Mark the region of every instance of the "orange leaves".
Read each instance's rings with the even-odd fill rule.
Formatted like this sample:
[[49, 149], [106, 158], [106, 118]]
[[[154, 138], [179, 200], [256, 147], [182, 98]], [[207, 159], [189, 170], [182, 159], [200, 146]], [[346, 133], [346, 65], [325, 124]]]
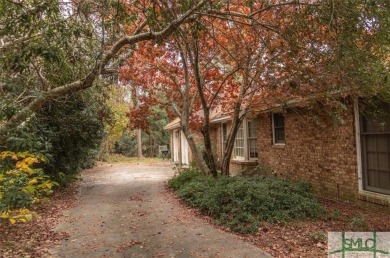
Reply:
[[[266, 87], [272, 88], [288, 85], [292, 77], [309, 81], [315, 71], [319, 69], [312, 64], [318, 63], [319, 59], [309, 62], [316, 57], [306, 50], [315, 48], [322, 44], [326, 28], [322, 28], [317, 34], [315, 29], [315, 17], [307, 16], [311, 24], [307, 25], [310, 30], [303, 30], [300, 17], [297, 18], [305, 9], [297, 3], [289, 4], [279, 0], [249, 2], [245, 1], [233, 0], [214, 10], [209, 10], [206, 15], [197, 17], [199, 28], [190, 23], [181, 25], [181, 32], [173, 35], [164, 42], [142, 42], [126, 62], [126, 66], [120, 69], [120, 79], [130, 85], [139, 87], [145, 94], [144, 106], [155, 103], [179, 109], [183, 108], [183, 103], [193, 102], [192, 111], [201, 109], [200, 100], [197, 95], [197, 91], [202, 92], [203, 98], [207, 102], [214, 101], [213, 106], [223, 105], [227, 106], [239, 99], [240, 86], [244, 89], [243, 99], [239, 100], [244, 102], [253, 97], [253, 93], [262, 94], [262, 89]], [[199, 78], [197, 78], [194, 63], [197, 55], [199, 70]], [[136, 113], [148, 112], [140, 108], [131, 115], [135, 119]], [[171, 10], [173, 15], [181, 6], [177, 5]], [[149, 2], [146, 8], [152, 7]], [[140, 126], [146, 126], [140, 122]]]
[[131, 128], [129, 129], [141, 129], [145, 130], [149, 128], [148, 118], [150, 115], [150, 107], [152, 103], [146, 103], [146, 104], [133, 108], [128, 111], [127, 116], [132, 123], [131, 124]]

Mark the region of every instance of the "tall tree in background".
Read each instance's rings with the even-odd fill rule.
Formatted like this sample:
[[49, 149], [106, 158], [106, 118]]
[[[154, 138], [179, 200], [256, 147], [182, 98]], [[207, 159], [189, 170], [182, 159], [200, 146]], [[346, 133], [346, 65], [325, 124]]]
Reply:
[[[138, 158], [142, 158], [143, 157], [142, 152], [142, 131], [141, 127], [137, 127], [137, 125], [135, 125], [136, 134], [137, 150], [137, 156]], [[131, 98], [132, 98], [133, 106], [134, 108], [138, 109], [139, 107], [139, 94], [137, 91], [137, 87], [136, 85], [132, 85]], [[145, 115], [147, 114], [142, 114]]]
[[104, 92], [105, 99], [105, 103], [107, 106], [108, 111], [100, 115], [102, 116], [105, 115], [105, 129], [106, 133], [99, 156], [99, 160], [105, 160], [106, 156], [115, 152], [115, 143], [118, 143], [124, 136], [128, 136], [129, 134], [128, 130], [127, 130], [129, 122], [126, 116], [126, 113], [131, 106], [130, 95], [127, 88], [124, 85], [114, 84], [113, 83], [108, 86]]
[[[232, 129], [229, 134], [227, 147], [224, 154], [222, 169], [222, 174], [229, 175], [229, 164], [237, 131], [245, 115], [253, 108], [277, 104], [285, 107], [290, 99], [311, 99], [314, 103], [320, 101], [327, 103], [337, 102], [341, 96], [364, 94], [369, 91], [376, 92], [381, 88], [387, 89], [382, 82], [387, 74], [385, 57], [388, 52], [386, 29], [388, 22], [384, 15], [388, 9], [388, 4], [375, 2], [373, 6], [359, 1], [336, 2], [330, 1], [285, 2], [273, 1], [264, 1], [247, 3], [242, 1], [232, 1], [216, 10], [210, 10], [189, 29], [185, 25], [169, 39], [180, 43], [164, 45], [155, 52], [149, 51], [155, 46], [149, 45], [150, 50], [140, 54], [135, 60], [147, 60], [139, 67], [139, 83], [147, 82], [150, 93], [155, 92], [162, 88], [167, 92], [168, 103], [181, 119], [184, 133], [189, 116], [181, 111], [188, 105], [193, 115], [201, 106], [204, 113], [202, 132], [205, 136], [205, 148], [212, 155], [208, 137], [209, 112], [220, 105], [223, 111], [232, 115]], [[354, 19], [340, 18], [350, 16]], [[192, 99], [186, 98], [188, 92]], [[368, 51], [365, 58], [363, 52]], [[363, 85], [357, 83], [365, 81]]]
[[121, 54], [126, 55], [140, 42], [150, 40], [162, 40], [168, 36], [184, 22], [193, 17], [195, 11], [200, 9], [207, 1], [180, 1], [168, 4], [164, 1], [136, 1], [129, 3], [125, 1], [73, 1], [65, 2], [50, 0], [40, 0], [36, 1], [0, 1], [0, 19], [2, 40], [0, 44], [1, 56], [0, 61], [1, 71], [0, 78], [1, 100], [0, 135], [3, 142], [9, 131], [21, 124], [43, 106], [45, 102], [78, 91], [91, 87], [98, 78], [100, 74], [108, 72], [116, 66], [115, 59]]
[[[190, 61], [184, 43], [177, 37], [172, 37], [163, 44], [159, 46], [152, 43], [143, 43], [141, 48], [129, 58], [126, 66], [122, 67], [120, 74], [120, 78], [125, 81], [130, 81], [135, 85], [140, 86], [145, 94], [144, 101], [146, 105], [158, 104], [167, 108], [177, 116], [181, 117], [181, 128], [186, 137], [194, 159], [204, 173], [209, 173], [209, 168], [203, 159], [201, 151], [198, 147], [193, 136], [194, 122], [200, 115], [196, 113], [199, 109], [199, 102], [197, 102], [197, 91], [193, 84], [190, 68]], [[132, 67], [137, 67], [136, 72], [130, 72]], [[143, 111], [142, 108], [137, 111]]]
[[[324, 96], [322, 102], [332, 103], [342, 96], [389, 96], [389, 18], [390, 4], [387, 0], [305, 1], [282, 1], [277, 0], [255, 1], [167, 1], [163, 0], [151, 1], [72, 1], [38, 0], [34, 1], [0, 1], [0, 8], [0, 68], [0, 144], [3, 149], [14, 128], [21, 130], [48, 101], [88, 88], [102, 80], [100, 75], [111, 72], [125, 60], [140, 51], [149, 60], [153, 54], [153, 65], [158, 66], [148, 79], [144, 73], [144, 80], [149, 82], [150, 95], [165, 88], [167, 97], [160, 100], [169, 104], [176, 113], [182, 115], [185, 132], [188, 139], [192, 139], [191, 123], [201, 120], [194, 110], [211, 110], [215, 101], [220, 102], [225, 111], [234, 110], [234, 129], [238, 127], [243, 116], [251, 107], [264, 104], [266, 94], [283, 104], [291, 97], [305, 98], [314, 94]], [[146, 71], [135, 61], [127, 68], [129, 73], [139, 74], [137, 70]], [[225, 90], [207, 92], [214, 79], [217, 85], [224, 85]], [[204, 171], [211, 170], [204, 163], [192, 143], [195, 153]], [[224, 84], [223, 79], [226, 71], [233, 71], [237, 72]], [[205, 137], [205, 145], [208, 153], [207, 120], [203, 129]], [[228, 173], [229, 150], [226, 155], [224, 174]], [[229, 146], [233, 146], [235, 134], [233, 129], [229, 139]], [[202, 69], [214, 71], [214, 75], [206, 75]], [[214, 48], [215, 43], [218, 55], [211, 59]], [[195, 30], [189, 28], [195, 23]], [[213, 95], [218, 96], [212, 103]], [[206, 49], [207, 44], [214, 47]], [[169, 43], [163, 42], [169, 37]], [[172, 74], [179, 75], [175, 79]]]

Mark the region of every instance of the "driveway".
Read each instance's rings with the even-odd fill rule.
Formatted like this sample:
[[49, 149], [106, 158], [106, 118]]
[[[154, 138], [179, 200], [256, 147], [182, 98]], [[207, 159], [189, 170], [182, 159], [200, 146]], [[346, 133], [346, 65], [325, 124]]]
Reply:
[[158, 163], [105, 164], [83, 172], [76, 206], [64, 212], [64, 216], [55, 230], [61, 232], [67, 232], [70, 236], [49, 252], [54, 257], [270, 257], [260, 249], [248, 243], [242, 241], [235, 235], [224, 232], [212, 226], [202, 219], [196, 217], [179, 203], [172, 195], [165, 190], [165, 182], [174, 175], [173, 163], [166, 161]]

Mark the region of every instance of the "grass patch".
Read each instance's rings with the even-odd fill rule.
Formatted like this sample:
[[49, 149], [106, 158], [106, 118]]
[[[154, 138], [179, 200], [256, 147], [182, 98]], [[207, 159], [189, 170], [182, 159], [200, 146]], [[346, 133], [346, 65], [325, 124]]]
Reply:
[[195, 169], [188, 169], [168, 181], [168, 185], [184, 200], [190, 205], [199, 209], [204, 213], [214, 218], [220, 224], [228, 227], [235, 232], [244, 233], [252, 233], [257, 232], [261, 222], [268, 222], [275, 223], [318, 218], [325, 211], [311, 192], [309, 184], [302, 182], [294, 182], [273, 177], [220, 177], [216, 178], [207, 175], [203, 175]]
[[135, 163], [140, 162], [149, 164], [152, 163], [157, 163], [163, 161], [163, 159], [161, 158], [144, 158], [132, 157], [128, 157], [123, 155], [117, 154], [112, 154], [114, 155], [110, 155], [105, 158], [105, 161], [111, 163]]

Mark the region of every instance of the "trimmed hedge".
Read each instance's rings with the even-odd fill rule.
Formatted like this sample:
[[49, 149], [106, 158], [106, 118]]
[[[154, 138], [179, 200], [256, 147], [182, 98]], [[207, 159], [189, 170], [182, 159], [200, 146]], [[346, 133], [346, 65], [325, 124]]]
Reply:
[[257, 232], [261, 222], [268, 222], [275, 223], [318, 218], [325, 211], [311, 192], [310, 185], [304, 182], [299, 181], [295, 182], [283, 179], [272, 177], [214, 177], [202, 174], [195, 169], [188, 169], [168, 181], [168, 185], [177, 192], [178, 195], [190, 205], [199, 209], [204, 213], [216, 219], [219, 224], [229, 227], [233, 231], [241, 233], [252, 233]]

